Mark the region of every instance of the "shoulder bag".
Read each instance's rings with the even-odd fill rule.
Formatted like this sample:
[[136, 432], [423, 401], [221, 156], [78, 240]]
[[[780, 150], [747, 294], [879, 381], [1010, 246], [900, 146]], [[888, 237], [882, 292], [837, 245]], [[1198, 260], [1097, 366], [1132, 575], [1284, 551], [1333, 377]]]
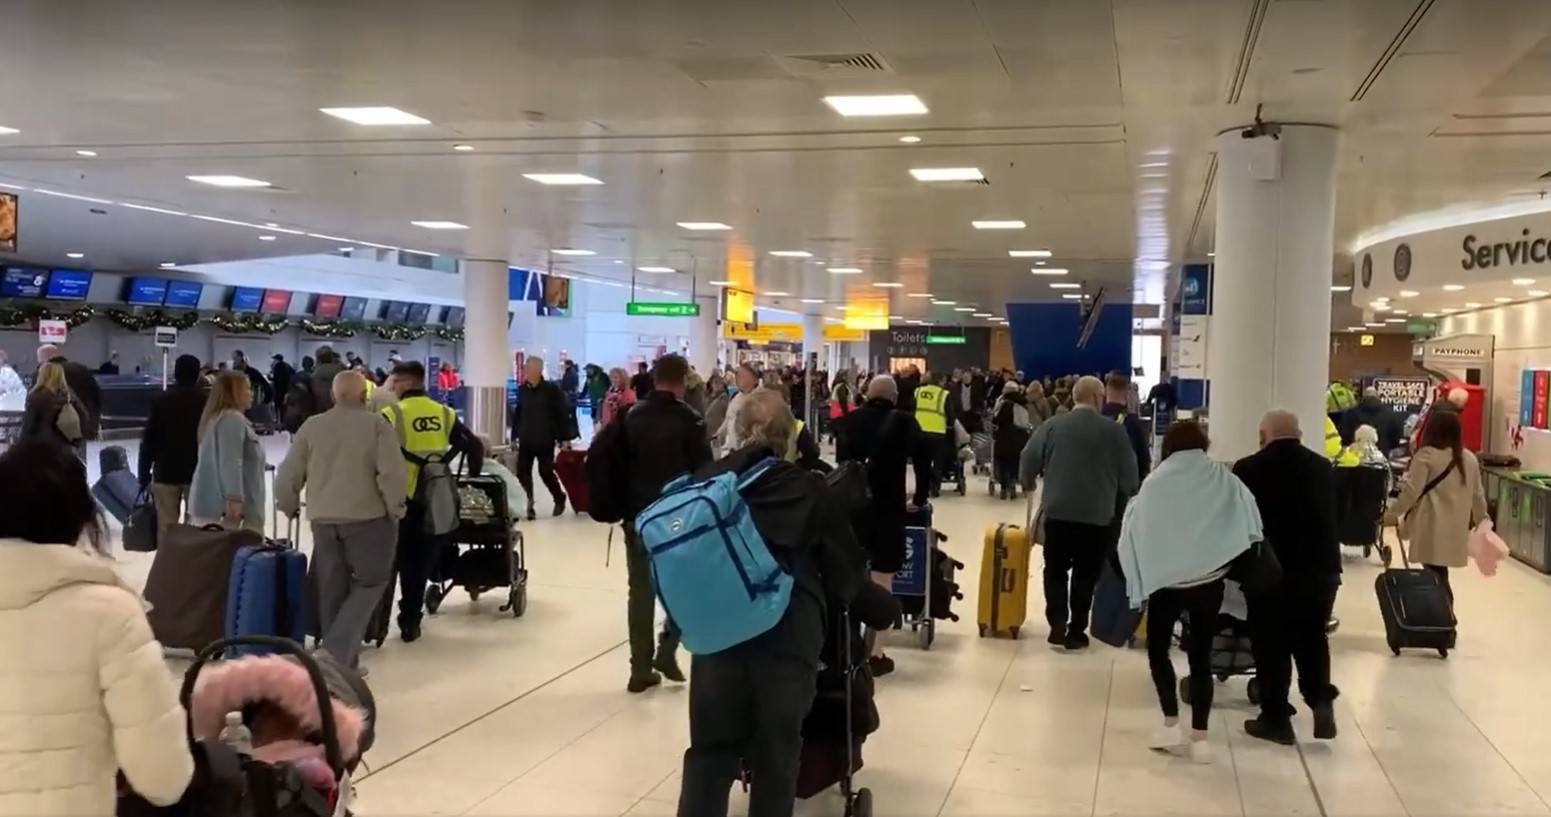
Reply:
[[1446, 478], [1455, 470], [1455, 463], [1451, 460], [1448, 466], [1435, 477], [1427, 482], [1414, 504], [1399, 521], [1397, 525], [1397, 535], [1401, 540], [1410, 539], [1409, 519], [1421, 505], [1423, 499]]

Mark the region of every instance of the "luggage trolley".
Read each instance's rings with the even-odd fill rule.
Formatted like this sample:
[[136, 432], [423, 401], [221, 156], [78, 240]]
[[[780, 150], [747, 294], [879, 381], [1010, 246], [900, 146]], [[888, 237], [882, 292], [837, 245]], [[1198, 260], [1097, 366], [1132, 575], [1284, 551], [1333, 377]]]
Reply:
[[[838, 785], [844, 805], [843, 817], [873, 817], [873, 796], [869, 789], [856, 787], [854, 777], [862, 765], [860, 750], [862, 740], [856, 720], [858, 686], [869, 682], [865, 660], [856, 650], [857, 641], [866, 640], [864, 631], [848, 609], [842, 609], [828, 638], [838, 640], [837, 661], [822, 663], [817, 679], [814, 703], [804, 720], [804, 741], [796, 793], [798, 799], [805, 800]], [[831, 713], [841, 711], [842, 729], [838, 735], [813, 736], [809, 726], [819, 712]], [[741, 776], [746, 786], [752, 780], [746, 769]], [[845, 745], [837, 751], [834, 742], [838, 736]]]
[[[948, 539], [931, 525], [932, 515], [929, 507], [908, 515], [905, 531], [905, 558], [900, 570], [895, 574], [891, 589], [893, 595], [901, 600], [903, 611], [899, 628], [909, 626], [922, 649], [930, 649], [935, 637], [935, 622], [934, 607], [946, 609], [944, 601], [951, 605], [951, 599], [941, 599], [934, 605], [935, 571], [949, 571], [962, 567], [962, 563], [947, 557], [944, 565], [938, 565], [938, 545]], [[957, 616], [946, 611], [941, 617], [957, 620]], [[950, 593], [953, 597], [962, 598], [962, 594]], [[919, 598], [919, 607], [914, 603]]]
[[527, 572], [523, 534], [516, 529], [515, 515], [508, 506], [506, 486], [500, 477], [460, 475], [457, 479], [459, 526], [447, 538], [432, 573], [432, 581], [427, 590], [426, 610], [435, 615], [453, 587], [462, 586], [474, 601], [490, 590], [507, 588], [507, 602], [499, 610], [521, 618], [527, 607]]

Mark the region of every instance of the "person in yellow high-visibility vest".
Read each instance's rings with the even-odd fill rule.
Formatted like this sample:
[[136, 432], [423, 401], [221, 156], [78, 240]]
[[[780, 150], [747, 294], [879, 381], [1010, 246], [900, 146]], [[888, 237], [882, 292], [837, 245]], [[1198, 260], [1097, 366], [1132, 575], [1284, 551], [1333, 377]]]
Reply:
[[404, 642], [413, 642], [420, 637], [428, 581], [440, 551], [441, 541], [425, 531], [425, 505], [416, 498], [420, 468], [410, 457], [422, 460], [432, 455], [450, 457], [455, 453], [463, 454], [470, 475], [478, 476], [484, 460], [484, 446], [477, 436], [459, 421], [451, 408], [433, 400], [425, 392], [425, 367], [419, 361], [405, 361], [395, 365], [388, 387], [398, 392], [399, 399], [379, 412], [395, 429], [406, 460], [408, 505], [400, 524], [395, 566], [399, 574], [401, 595], [397, 624]]
[[951, 461], [956, 452], [950, 434], [950, 422], [948, 414], [949, 393], [943, 384], [946, 378], [941, 372], [931, 375], [928, 383], [915, 389], [915, 416], [922, 431], [926, 436], [928, 450], [932, 452], [933, 465], [932, 482], [929, 493], [933, 497], [939, 496], [942, 482], [951, 466]]
[[1324, 435], [1323, 452], [1326, 458], [1334, 462], [1340, 455], [1343, 448], [1339, 431], [1333, 420], [1327, 415], [1324, 419]]

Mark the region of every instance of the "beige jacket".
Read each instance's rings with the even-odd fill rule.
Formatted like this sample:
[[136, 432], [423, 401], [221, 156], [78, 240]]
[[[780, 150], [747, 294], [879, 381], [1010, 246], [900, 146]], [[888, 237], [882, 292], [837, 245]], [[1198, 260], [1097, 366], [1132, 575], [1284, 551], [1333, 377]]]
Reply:
[[1420, 496], [1427, 485], [1447, 469], [1453, 456], [1448, 450], [1426, 446], [1415, 455], [1403, 480], [1401, 494], [1386, 511], [1386, 522], [1391, 524], [1402, 521], [1401, 534], [1407, 541], [1407, 552], [1411, 562], [1452, 567], [1466, 567], [1468, 538], [1473, 527], [1487, 516], [1487, 505], [1482, 486], [1480, 467], [1474, 453], [1463, 451], [1463, 480], [1459, 467], [1449, 473], [1424, 497]]
[[308, 516], [312, 522], [339, 523], [371, 520], [388, 516], [398, 520], [405, 514], [407, 473], [394, 428], [381, 417], [360, 406], [338, 404], [326, 412], [310, 417], [295, 434], [288, 452], [275, 477], [276, 504], [281, 512], [292, 516], [299, 512], [301, 490], [306, 486]]
[[194, 766], [187, 745], [184, 709], [178, 704], [176, 684], [153, 637], [139, 597], [121, 583], [110, 562], [76, 547], [0, 539], [0, 676], [4, 692], [0, 708], [0, 815], [112, 815], [116, 800], [115, 772], [122, 770], [132, 788], [154, 804], [169, 805], [182, 796]]

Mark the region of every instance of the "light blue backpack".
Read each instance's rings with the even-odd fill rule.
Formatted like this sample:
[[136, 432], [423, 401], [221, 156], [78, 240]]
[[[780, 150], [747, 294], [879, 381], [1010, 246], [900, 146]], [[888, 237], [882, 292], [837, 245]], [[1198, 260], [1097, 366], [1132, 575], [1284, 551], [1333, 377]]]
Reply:
[[661, 497], [637, 516], [637, 530], [649, 557], [654, 588], [666, 611], [682, 631], [682, 643], [689, 652], [702, 655], [720, 652], [766, 632], [779, 623], [789, 604], [794, 580], [775, 559], [757, 529], [741, 494], [780, 461], [769, 457], [740, 475], [727, 472], [699, 482], [686, 473], [666, 485]]

